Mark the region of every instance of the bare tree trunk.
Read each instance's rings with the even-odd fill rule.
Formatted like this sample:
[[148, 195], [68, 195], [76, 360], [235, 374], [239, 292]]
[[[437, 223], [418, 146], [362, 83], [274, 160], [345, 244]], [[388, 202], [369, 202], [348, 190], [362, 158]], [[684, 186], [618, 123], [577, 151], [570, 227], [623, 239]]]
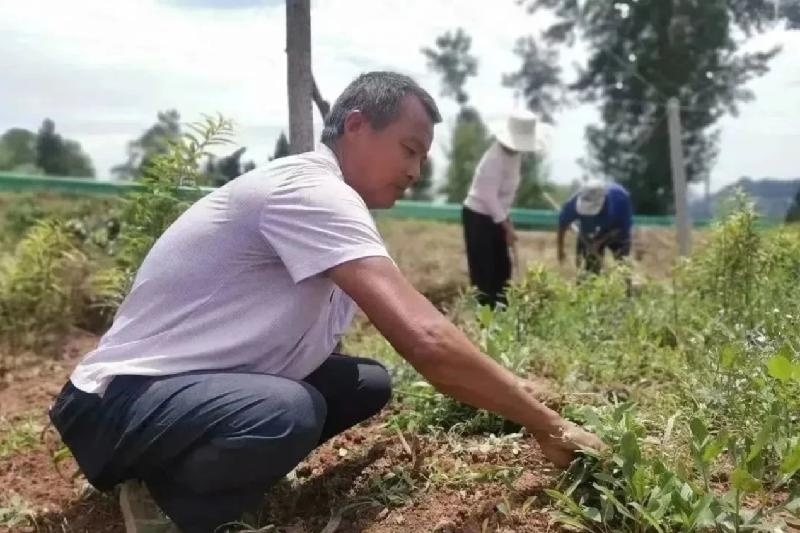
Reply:
[[312, 98], [315, 86], [311, 70], [311, 41], [310, 0], [286, 0], [287, 70], [289, 113], [289, 133], [290, 151], [294, 154], [312, 150], [314, 145]]
[[324, 99], [319, 90], [315, 80], [312, 74], [313, 90], [313, 99], [324, 121], [327, 116], [330, 110], [330, 103]]

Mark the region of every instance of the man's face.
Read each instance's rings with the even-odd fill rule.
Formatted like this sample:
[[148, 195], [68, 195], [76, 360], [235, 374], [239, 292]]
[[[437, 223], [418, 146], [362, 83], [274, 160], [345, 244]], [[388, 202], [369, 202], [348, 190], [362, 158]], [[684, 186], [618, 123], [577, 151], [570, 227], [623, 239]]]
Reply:
[[433, 136], [433, 124], [422, 102], [416, 96], [408, 95], [402, 100], [397, 119], [379, 130], [374, 129], [363, 114], [357, 111], [351, 112], [346, 119], [344, 132], [336, 144], [341, 148], [340, 161], [346, 182], [358, 192], [369, 208], [389, 208], [402, 197], [407, 189], [420, 178], [421, 169], [431, 145]]

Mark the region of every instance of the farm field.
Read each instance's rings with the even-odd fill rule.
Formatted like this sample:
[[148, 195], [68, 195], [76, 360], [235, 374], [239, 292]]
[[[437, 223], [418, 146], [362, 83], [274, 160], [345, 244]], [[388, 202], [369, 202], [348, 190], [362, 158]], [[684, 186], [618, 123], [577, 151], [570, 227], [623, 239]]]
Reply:
[[[466, 272], [460, 226], [413, 221], [379, 221], [394, 258], [413, 283], [456, 322], [490, 355], [511, 369], [538, 382], [545, 403], [598, 432], [610, 446], [608, 454], [578, 459], [566, 474], [550, 468], [532, 440], [505, 421], [451, 401], [426, 386], [361, 316], [344, 342], [345, 352], [379, 358], [393, 371], [395, 389], [393, 404], [378, 417], [332, 440], [313, 454], [265, 497], [262, 513], [250, 520], [251, 530], [297, 533], [428, 531], [451, 532], [630, 531], [713, 531], [796, 530], [798, 507], [800, 372], [797, 320], [800, 305], [791, 293], [800, 277], [800, 243], [796, 229], [755, 231], [753, 214], [744, 207], [715, 229], [695, 235], [696, 255], [677, 266], [671, 231], [643, 229], [637, 235], [632, 271], [638, 290], [626, 296], [626, 268], [610, 268], [606, 275], [577, 284], [573, 267], [556, 265], [552, 232], [522, 232], [519, 259], [527, 270], [511, 291], [509, 309], [493, 313], [475, 306], [465, 292]], [[0, 370], [0, 532], [124, 531], [114, 498], [89, 489], [47, 424], [45, 411], [79, 357], [96, 342], [103, 316], [87, 300], [106, 310], [114, 305], [106, 281], [113, 261], [99, 252], [105, 223], [80, 214], [81, 232], [72, 222], [32, 225], [34, 232], [9, 238], [4, 253], [0, 298], [5, 320], [12, 306], [35, 317], [12, 316], [16, 329], [1, 328], [3, 347]], [[63, 286], [42, 285], [37, 269], [49, 269]], [[12, 287], [41, 292], [30, 298]], [[36, 306], [43, 294], [49, 306]]]

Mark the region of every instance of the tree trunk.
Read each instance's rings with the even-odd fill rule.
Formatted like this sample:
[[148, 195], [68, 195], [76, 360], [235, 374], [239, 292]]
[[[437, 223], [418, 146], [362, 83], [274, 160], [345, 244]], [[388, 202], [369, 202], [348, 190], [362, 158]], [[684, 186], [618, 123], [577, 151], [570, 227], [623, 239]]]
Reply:
[[310, 0], [286, 0], [287, 70], [289, 113], [289, 131], [290, 151], [294, 154], [312, 150], [314, 146], [312, 98], [314, 85], [311, 69], [311, 38], [310, 15]]

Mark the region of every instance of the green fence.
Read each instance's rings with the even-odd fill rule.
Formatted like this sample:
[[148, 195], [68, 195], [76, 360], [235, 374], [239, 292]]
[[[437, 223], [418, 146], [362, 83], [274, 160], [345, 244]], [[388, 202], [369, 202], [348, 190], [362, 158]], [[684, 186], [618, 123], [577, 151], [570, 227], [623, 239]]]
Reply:
[[[82, 195], [120, 195], [141, 188], [136, 182], [104, 181], [99, 180], [48, 176], [34, 176], [0, 172], [0, 192], [30, 192], [43, 191]], [[459, 222], [461, 217], [461, 206], [456, 204], [405, 201], [398, 201], [394, 208], [376, 213], [380, 217], [430, 220], [446, 222]], [[517, 227], [529, 229], [548, 229], [556, 227], [559, 213], [549, 210], [521, 209], [512, 209], [511, 218]], [[673, 216], [644, 216], [634, 216], [635, 225], [645, 226], [668, 227], [674, 224]], [[705, 226], [710, 221], [694, 221], [695, 226]], [[214, 188], [200, 188], [201, 194], [209, 193]], [[194, 189], [186, 188], [187, 194], [192, 194]]]

